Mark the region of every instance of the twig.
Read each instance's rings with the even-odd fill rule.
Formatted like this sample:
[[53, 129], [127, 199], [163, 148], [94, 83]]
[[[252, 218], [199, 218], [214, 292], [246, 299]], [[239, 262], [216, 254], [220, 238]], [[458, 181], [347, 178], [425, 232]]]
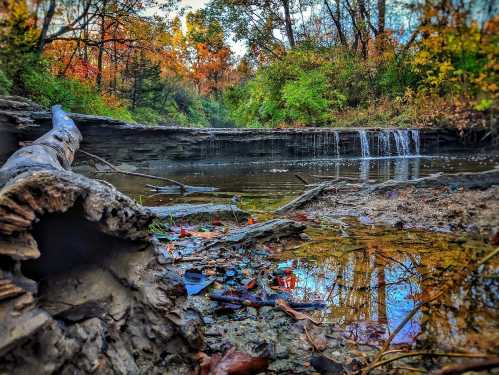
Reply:
[[471, 353], [452, 353], [436, 352], [419, 351], [415, 352], [411, 352], [402, 354], [398, 356], [394, 357], [381, 361], [375, 363], [370, 366], [369, 371], [373, 369], [387, 364], [404, 358], [418, 356], [423, 356], [448, 357], [452, 357], [475, 358], [488, 358], [488, 355]]
[[385, 342], [381, 350], [375, 358], [372, 365], [371, 365], [366, 368], [364, 373], [367, 373], [374, 368], [379, 366], [378, 364], [384, 361], [378, 362], [383, 357], [384, 353], [388, 348], [393, 340], [396, 336], [402, 329], [412, 318], [419, 310], [422, 307], [430, 303], [438, 298], [446, 292], [448, 288], [445, 288], [439, 292], [434, 296], [430, 298], [425, 301], [420, 302], [410, 311], [399, 325], [398, 325]]
[[186, 191], [187, 186], [178, 181], [163, 177], [134, 172], [123, 171], [106, 160], [98, 156], [83, 150], [79, 149], [78, 151], [86, 155], [103, 163], [109, 167], [115, 172], [121, 174], [133, 176], [146, 178], [160, 180], [168, 182], [179, 186], [182, 192]]
[[295, 177], [306, 185], [309, 185], [309, 182], [299, 174], [297, 173], [294, 174]]
[[174, 263], [184, 262], [199, 261], [204, 260], [204, 258], [202, 257], [175, 257], [173, 260]]
[[315, 343], [310, 335], [306, 326], [306, 324], [305, 323], [304, 328], [305, 335], [307, 339], [311, 345], [313, 349], [315, 352], [319, 352], [319, 351]]
[[414, 372], [427, 373], [427, 371], [422, 369], [412, 367], [408, 366], [399, 366], [395, 367], [392, 367], [393, 370], [405, 370]]
[[489, 370], [494, 368], [499, 367], [499, 357], [494, 357], [496, 358], [487, 359], [479, 361], [474, 361], [460, 364], [456, 365], [452, 365], [446, 366], [439, 370], [433, 373], [433, 375], [449, 375], [460, 374], [464, 372], [473, 371], [480, 371]]
[[477, 263], [477, 267], [485, 263], [491, 259], [499, 253], [499, 247], [498, 247], [489, 254], [482, 259]]
[[[391, 360], [379, 361], [384, 355], [390, 344], [395, 337], [400, 331], [412, 318], [417, 312], [422, 307], [427, 304], [432, 302], [441, 296], [449, 290], [453, 285], [451, 284], [444, 288], [434, 296], [426, 300], [419, 303], [411, 310], [400, 324], [396, 328], [391, 334], [386, 341], [381, 350], [375, 358], [372, 364], [362, 370], [362, 374], [368, 374], [373, 368], [378, 367], [386, 363], [386, 361], [392, 362]], [[474, 270], [491, 259], [499, 253], [499, 248], [497, 248], [491, 252], [474, 265]]]

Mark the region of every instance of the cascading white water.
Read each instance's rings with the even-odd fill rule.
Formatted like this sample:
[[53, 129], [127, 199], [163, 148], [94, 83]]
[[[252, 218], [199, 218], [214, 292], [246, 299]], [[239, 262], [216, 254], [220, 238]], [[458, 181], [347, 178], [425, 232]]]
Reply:
[[414, 129], [410, 130], [411, 137], [413, 142], [415, 151], [415, 155], [420, 155], [420, 139], [419, 130], [417, 129]]
[[338, 131], [334, 131], [334, 135], [335, 147], [336, 153], [338, 160], [340, 157], [340, 147], [339, 149], [340, 141], [340, 136]]
[[361, 152], [362, 158], [366, 158], [370, 157], [369, 142], [367, 134], [368, 133], [364, 130], [358, 130], [361, 146]]
[[381, 155], [386, 156], [390, 156], [391, 152], [390, 137], [390, 131], [385, 130], [378, 132], [378, 150], [380, 157]]
[[410, 154], [409, 141], [409, 134], [408, 130], [396, 130], [396, 132], [395, 132], [398, 136], [400, 150], [401, 151], [397, 153], [401, 156], [406, 156]]
[[392, 145], [391, 140], [392, 136], [394, 142], [397, 156], [409, 156], [413, 155], [418, 156], [420, 155], [420, 135], [419, 130], [415, 129], [406, 130], [404, 129], [399, 130], [383, 130], [379, 131], [377, 136], [378, 142], [378, 156], [391, 156], [392, 152], [391, 149]]

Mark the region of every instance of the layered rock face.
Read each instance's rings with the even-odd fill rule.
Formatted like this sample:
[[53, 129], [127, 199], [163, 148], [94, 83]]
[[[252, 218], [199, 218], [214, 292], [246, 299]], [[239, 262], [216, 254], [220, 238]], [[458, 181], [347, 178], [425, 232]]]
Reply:
[[[452, 153], [474, 150], [490, 146], [490, 138], [482, 141], [487, 129], [472, 129], [461, 135], [457, 129], [405, 129], [334, 129], [312, 128], [288, 129], [197, 129], [133, 125], [103, 117], [71, 114], [83, 134], [82, 148], [115, 163], [133, 163], [139, 166], [152, 167], [165, 162], [192, 162], [206, 160], [222, 160], [226, 162], [247, 159], [267, 160], [289, 158], [318, 158], [372, 156], [385, 156]], [[0, 158], [4, 158], [16, 148], [17, 142], [36, 139], [50, 128], [50, 114], [35, 104], [24, 101], [17, 105], [19, 98], [2, 97], [0, 101], [0, 131], [2, 143]]]

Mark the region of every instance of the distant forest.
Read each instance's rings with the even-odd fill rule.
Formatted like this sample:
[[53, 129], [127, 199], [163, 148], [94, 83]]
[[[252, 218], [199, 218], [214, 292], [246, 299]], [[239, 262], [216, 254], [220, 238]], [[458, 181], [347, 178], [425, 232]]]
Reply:
[[382, 126], [420, 127], [429, 126], [497, 126], [498, 98], [499, 15], [496, 1], [489, 0], [212, 0], [196, 11], [183, 7], [181, 2], [141, 0], [0, 0], [0, 94], [26, 96], [45, 106], [60, 102], [67, 111], [103, 115], [136, 123], [196, 127]]

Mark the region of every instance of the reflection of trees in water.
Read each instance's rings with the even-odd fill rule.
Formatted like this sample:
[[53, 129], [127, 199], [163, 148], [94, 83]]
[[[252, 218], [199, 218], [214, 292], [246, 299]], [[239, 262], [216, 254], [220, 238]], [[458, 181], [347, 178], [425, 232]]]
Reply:
[[[329, 309], [326, 318], [329, 321], [342, 324], [346, 327], [363, 322], [376, 325], [387, 333], [393, 330], [405, 317], [417, 302], [433, 294], [440, 289], [443, 281], [461, 270], [469, 258], [466, 249], [450, 245], [444, 240], [435, 240], [431, 242], [419, 241], [420, 245], [407, 245], [403, 243], [386, 243], [375, 240], [363, 241], [364, 248], [353, 250], [343, 255], [327, 257], [316, 263], [308, 262], [299, 262], [296, 271], [299, 281], [295, 296], [307, 300], [320, 299], [328, 301]], [[487, 327], [499, 333], [499, 315], [495, 310], [499, 293], [498, 279], [491, 279], [485, 282], [483, 278], [469, 277], [460, 289], [443, 297], [441, 301], [423, 309], [407, 324], [394, 341], [394, 343], [413, 342], [420, 333], [425, 332], [418, 339], [418, 345], [423, 346], [428, 344], [441, 348], [443, 342], [452, 347], [466, 349], [465, 343]]]
[[418, 338], [418, 346], [427, 347], [441, 346], [444, 342], [451, 350], [461, 350], [465, 351], [474, 348], [480, 351], [496, 352], [499, 348], [499, 312], [498, 308], [499, 282], [496, 278], [485, 278], [476, 272], [465, 278], [460, 287], [445, 295], [435, 303], [426, 307], [423, 311], [422, 327], [424, 334]]

